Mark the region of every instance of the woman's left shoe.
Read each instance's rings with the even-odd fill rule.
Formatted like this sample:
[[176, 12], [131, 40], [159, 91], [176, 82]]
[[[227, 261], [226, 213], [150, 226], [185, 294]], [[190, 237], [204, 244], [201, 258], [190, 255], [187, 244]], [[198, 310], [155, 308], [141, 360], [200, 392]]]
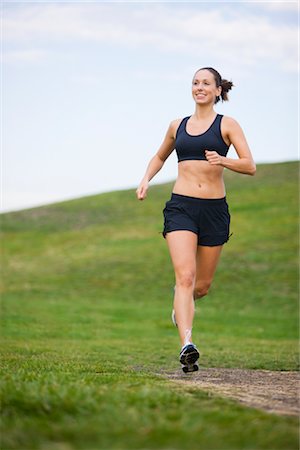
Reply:
[[175, 310], [174, 309], [172, 310], [171, 319], [174, 325], [175, 326], [177, 327], [178, 326], [176, 320], [175, 314]]

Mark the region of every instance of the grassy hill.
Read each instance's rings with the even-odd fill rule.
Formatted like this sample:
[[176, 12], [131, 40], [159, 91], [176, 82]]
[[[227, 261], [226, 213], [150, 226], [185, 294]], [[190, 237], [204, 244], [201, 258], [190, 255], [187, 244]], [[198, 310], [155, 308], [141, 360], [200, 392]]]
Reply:
[[[151, 186], [146, 202], [137, 202], [134, 190], [108, 193], [2, 215], [2, 343], [3, 449], [44, 449], [59, 450], [80, 449], [215, 449], [298, 449], [296, 419], [268, 415], [198, 391], [180, 390], [157, 374], [162, 370], [178, 370], [179, 339], [170, 319], [174, 278], [166, 244], [160, 233], [162, 229], [162, 209], [171, 192], [172, 184]], [[225, 367], [296, 370], [298, 362], [297, 343], [298, 331], [298, 163], [259, 165], [256, 177], [249, 177], [226, 171], [227, 196], [232, 217], [232, 237], [224, 249], [211, 292], [202, 303], [198, 303], [194, 327], [194, 339], [202, 353], [201, 366], [206, 367]]]

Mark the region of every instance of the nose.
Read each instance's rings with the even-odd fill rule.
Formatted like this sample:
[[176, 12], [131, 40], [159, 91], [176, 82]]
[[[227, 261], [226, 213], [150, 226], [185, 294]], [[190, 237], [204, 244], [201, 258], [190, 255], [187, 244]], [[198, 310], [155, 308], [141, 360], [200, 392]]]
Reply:
[[196, 91], [203, 91], [203, 86], [200, 82], [196, 87]]

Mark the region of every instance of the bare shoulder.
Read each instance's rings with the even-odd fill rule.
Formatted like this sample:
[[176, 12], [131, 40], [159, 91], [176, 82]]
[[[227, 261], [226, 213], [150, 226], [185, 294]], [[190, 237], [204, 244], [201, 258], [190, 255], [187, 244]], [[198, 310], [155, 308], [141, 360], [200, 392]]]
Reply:
[[230, 127], [235, 126], [239, 126], [239, 124], [236, 119], [232, 118], [234, 117], [226, 116], [224, 114], [222, 122], [225, 124], [223, 125]]
[[222, 122], [222, 127], [225, 133], [228, 133], [235, 130], [241, 129], [241, 127], [237, 120], [229, 116], [225, 116], [224, 114]]
[[170, 124], [169, 129], [173, 136], [175, 138], [177, 130], [180, 124], [183, 119], [184, 118], [180, 118], [172, 120]]
[[175, 119], [171, 121], [170, 126], [171, 127], [177, 129], [183, 119], [184, 118], [177, 118], [179, 119]]

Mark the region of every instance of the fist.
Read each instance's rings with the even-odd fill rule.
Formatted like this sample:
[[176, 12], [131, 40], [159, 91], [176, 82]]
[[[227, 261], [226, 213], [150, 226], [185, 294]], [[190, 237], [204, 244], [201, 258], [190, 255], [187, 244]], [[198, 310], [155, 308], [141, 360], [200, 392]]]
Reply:
[[136, 195], [138, 200], [144, 200], [146, 198], [148, 189], [148, 183], [146, 182], [142, 182], [139, 187], [138, 187], [136, 191]]
[[212, 165], [222, 165], [222, 156], [220, 155], [215, 151], [213, 151], [205, 150], [205, 155], [208, 162]]

